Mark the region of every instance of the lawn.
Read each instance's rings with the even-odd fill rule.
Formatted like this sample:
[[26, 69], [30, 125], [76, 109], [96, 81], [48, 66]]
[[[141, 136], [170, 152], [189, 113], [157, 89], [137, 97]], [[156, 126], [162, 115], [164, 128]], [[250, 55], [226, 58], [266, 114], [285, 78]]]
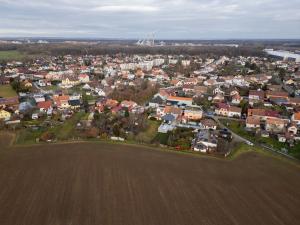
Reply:
[[37, 130], [33, 130], [29, 128], [25, 129], [23, 129], [18, 132], [15, 141], [15, 143], [19, 145], [35, 144], [37, 139], [40, 138], [41, 134], [46, 130], [43, 128], [41, 128]]
[[[242, 124], [236, 121], [223, 120], [219, 120], [226, 126], [235, 133], [238, 134], [243, 137], [256, 143], [265, 144], [277, 150], [281, 150], [282, 148], [286, 148], [292, 150], [289, 152], [293, 152], [295, 154], [293, 156], [300, 154], [300, 146], [299, 144], [294, 147], [293, 150], [289, 148], [289, 146], [285, 143], [281, 143], [275, 139], [270, 137], [267, 138], [263, 137], [259, 137], [255, 136], [248, 132], [243, 128], [246, 127]], [[299, 147], [299, 151], [298, 149]]]
[[10, 97], [14, 97], [18, 95], [17, 94], [10, 85], [1, 85], [0, 88], [0, 97], [6, 98]]
[[52, 86], [47, 86], [41, 89], [43, 89], [49, 91], [57, 91], [62, 89], [57, 85], [50, 85]]
[[138, 134], [134, 139], [139, 142], [147, 143], [147, 144], [151, 143], [157, 134], [158, 128], [160, 125], [160, 121], [156, 121], [148, 120], [148, 126], [147, 130]]
[[297, 144], [289, 150], [289, 154], [296, 158], [300, 160], [300, 143]]
[[169, 133], [157, 133], [154, 139], [154, 142], [161, 143], [159, 144], [167, 145], [168, 143], [168, 139], [170, 135]]
[[52, 128], [49, 129], [49, 131], [54, 133], [58, 140], [67, 140], [75, 136], [76, 136], [77, 132], [76, 131], [76, 126], [79, 121], [85, 116], [85, 113], [81, 112], [74, 114], [70, 119], [69, 119], [65, 121], [62, 125], [56, 126]]
[[[46, 127], [42, 127], [36, 130], [33, 130], [29, 128], [20, 130], [16, 138], [15, 143], [20, 145], [27, 144], [32, 144], [36, 143], [36, 139], [41, 137], [42, 134], [46, 131], [53, 132], [58, 140], [60, 141], [64, 141], [76, 136], [77, 135], [76, 126], [79, 121], [87, 114], [80, 112], [74, 115], [69, 119], [65, 121], [62, 125], [55, 126], [50, 128]], [[29, 121], [25, 124], [30, 125], [38, 125], [38, 121]]]
[[278, 141], [273, 138], [268, 137], [270, 138], [259, 137], [261, 138], [257, 138], [257, 140], [258, 142], [266, 144], [278, 150], [281, 150], [283, 148], [289, 148], [287, 144], [283, 143], [282, 143]]
[[252, 141], [254, 141], [257, 139], [253, 136], [248, 132], [244, 129], [244, 125], [237, 121], [233, 121], [224, 119], [220, 119], [220, 123], [221, 122], [233, 132], [240, 135], [241, 136]]
[[244, 144], [240, 144], [234, 148], [233, 149], [230, 154], [229, 153], [228, 159], [234, 159], [243, 154], [246, 153], [253, 151], [258, 151], [259, 148], [258, 147], [254, 147]]
[[25, 56], [26, 55], [18, 51], [14, 50], [10, 50], [8, 51], [0, 51], [0, 60], [20, 60], [24, 59]]

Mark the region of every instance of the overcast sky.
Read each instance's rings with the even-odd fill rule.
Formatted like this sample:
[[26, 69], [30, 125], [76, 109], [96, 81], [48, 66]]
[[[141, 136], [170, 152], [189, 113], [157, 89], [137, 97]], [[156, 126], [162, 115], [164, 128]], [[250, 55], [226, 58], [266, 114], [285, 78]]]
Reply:
[[148, 33], [155, 32], [156, 37], [162, 39], [221, 39], [244, 38], [300, 38], [300, 0], [193, 0], [0, 0], [0, 37], [53, 37], [104, 38], [144, 38]]

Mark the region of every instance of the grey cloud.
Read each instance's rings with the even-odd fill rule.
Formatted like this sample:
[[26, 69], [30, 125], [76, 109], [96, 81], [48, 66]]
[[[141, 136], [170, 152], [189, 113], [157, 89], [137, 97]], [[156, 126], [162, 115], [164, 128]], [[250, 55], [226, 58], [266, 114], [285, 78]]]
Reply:
[[199, 39], [216, 38], [220, 39], [227, 38], [300, 38], [300, 0], [283, 1], [279, 0], [255, 0], [249, 1], [227, 0], [168, 0], [162, 1], [156, 0], [60, 0], [0, 0], [0, 36], [28, 36], [87, 37], [138, 38], [150, 32], [156, 31], [157, 38]]

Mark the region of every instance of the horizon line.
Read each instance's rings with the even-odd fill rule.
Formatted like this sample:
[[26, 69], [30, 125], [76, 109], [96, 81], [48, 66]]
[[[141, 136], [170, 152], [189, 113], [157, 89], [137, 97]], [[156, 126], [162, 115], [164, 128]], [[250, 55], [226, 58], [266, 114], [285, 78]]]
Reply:
[[[44, 39], [55, 40], [59, 39], [72, 40], [105, 40], [126, 41], [137, 41], [141, 39], [139, 38], [127, 38], [99, 37], [61, 37], [41, 36], [19, 36], [21, 37], [13, 36], [11, 37], [7, 36], [1, 37], [0, 35], [0, 40], [15, 39]], [[261, 41], [268, 40], [280, 40], [278, 41], [295, 40], [300, 41], [300, 37], [298, 38], [276, 38], [278, 37], [270, 38], [236, 38], [232, 37], [234, 38], [156, 38], [153, 40], [160, 41], [231, 41], [238, 40], [236, 41], [247, 40], [263, 40]]]

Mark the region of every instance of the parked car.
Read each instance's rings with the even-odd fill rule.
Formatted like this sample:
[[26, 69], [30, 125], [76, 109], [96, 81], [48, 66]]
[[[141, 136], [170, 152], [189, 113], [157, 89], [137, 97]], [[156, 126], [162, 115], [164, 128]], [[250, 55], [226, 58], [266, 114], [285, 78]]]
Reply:
[[39, 118], [37, 113], [33, 113], [35, 114], [32, 114], [32, 119], [35, 120]]
[[252, 142], [248, 141], [246, 141], [246, 145], [247, 144], [251, 146], [255, 146], [254, 145]]

